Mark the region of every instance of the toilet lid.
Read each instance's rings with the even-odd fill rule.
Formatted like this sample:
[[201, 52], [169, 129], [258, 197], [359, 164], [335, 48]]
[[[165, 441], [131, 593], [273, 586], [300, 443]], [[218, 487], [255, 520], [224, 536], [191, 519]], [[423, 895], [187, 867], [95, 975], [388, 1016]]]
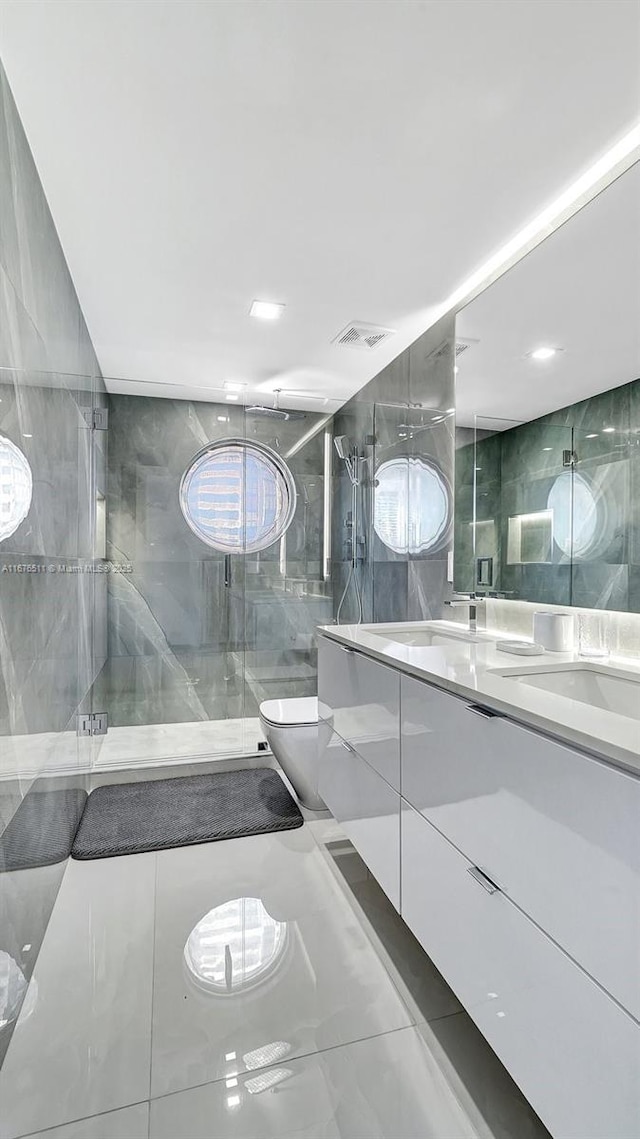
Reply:
[[305, 697], [303, 698], [291, 698], [279, 700], [270, 700], [263, 702], [260, 706], [260, 715], [271, 724], [283, 726], [310, 725], [318, 723], [318, 697]]

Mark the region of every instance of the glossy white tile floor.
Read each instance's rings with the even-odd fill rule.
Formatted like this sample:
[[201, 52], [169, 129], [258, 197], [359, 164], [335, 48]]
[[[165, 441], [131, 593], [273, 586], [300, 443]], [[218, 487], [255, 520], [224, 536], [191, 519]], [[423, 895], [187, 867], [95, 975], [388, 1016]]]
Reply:
[[300, 830], [150, 854], [68, 865], [34, 973], [38, 996], [29, 1015], [18, 1022], [0, 1077], [0, 1137], [8, 1139], [39, 1133], [55, 1139], [266, 1139], [430, 1139], [541, 1139], [546, 1133], [357, 857], [346, 845], [324, 845], [336, 836], [334, 824], [308, 823]]

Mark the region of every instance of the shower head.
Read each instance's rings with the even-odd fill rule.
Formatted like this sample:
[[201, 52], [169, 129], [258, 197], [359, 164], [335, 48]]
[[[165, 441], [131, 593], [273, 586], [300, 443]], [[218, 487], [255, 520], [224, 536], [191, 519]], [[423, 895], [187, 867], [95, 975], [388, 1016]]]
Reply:
[[339, 457], [343, 460], [347, 461], [350, 457], [350, 445], [348, 437], [345, 435], [341, 435], [334, 438], [334, 444]]
[[277, 408], [273, 408], [263, 405], [254, 405], [247, 408], [247, 413], [285, 421], [289, 420], [293, 416], [288, 412]]
[[286, 410], [281, 409], [279, 405], [280, 389], [275, 389], [274, 394], [274, 405], [271, 407], [261, 404], [252, 405], [245, 410], [249, 413], [283, 421], [306, 419], [306, 413], [302, 411]]
[[334, 436], [334, 444], [339, 457], [344, 461], [349, 478], [354, 487], [359, 485], [359, 460], [355, 446], [352, 447], [350, 440], [346, 435]]

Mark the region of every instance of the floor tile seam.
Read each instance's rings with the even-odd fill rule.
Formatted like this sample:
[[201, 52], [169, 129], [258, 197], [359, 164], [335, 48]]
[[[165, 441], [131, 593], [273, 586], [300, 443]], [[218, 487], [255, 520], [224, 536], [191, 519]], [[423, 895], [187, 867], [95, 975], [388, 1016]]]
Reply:
[[76, 1124], [111, 1115], [116, 1112], [130, 1109], [137, 1106], [150, 1105], [150, 1100], [145, 1098], [127, 1103], [117, 1107], [109, 1108], [103, 1111], [93, 1113], [88, 1115], [84, 1115], [53, 1124], [48, 1125], [44, 1128], [26, 1133], [21, 1133], [12, 1139], [35, 1139], [35, 1137], [45, 1135], [50, 1131], [59, 1128], [72, 1126]]
[[[400, 1033], [417, 1031], [417, 1025], [412, 1023], [405, 1025], [349, 1040], [306, 1052], [293, 1056], [287, 1056], [278, 1061], [261, 1067], [243, 1072], [234, 1073], [233, 1078], [244, 1076], [250, 1078], [290, 1063], [295, 1063], [341, 1049], [347, 1048], [371, 1040], [377, 1040]], [[225, 1083], [229, 1076], [222, 1076], [213, 1080], [207, 1080], [197, 1084], [151, 1096], [149, 1102], [152, 1104], [158, 1101], [199, 1089]], [[18, 1137], [18, 1139], [28, 1139], [28, 1137]]]

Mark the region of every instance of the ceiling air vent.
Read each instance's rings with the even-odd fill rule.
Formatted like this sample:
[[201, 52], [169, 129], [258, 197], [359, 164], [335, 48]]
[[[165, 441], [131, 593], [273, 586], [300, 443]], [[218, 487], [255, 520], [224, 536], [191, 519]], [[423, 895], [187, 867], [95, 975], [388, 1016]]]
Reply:
[[338, 345], [361, 349], [370, 350], [374, 349], [394, 334], [396, 330], [354, 321], [349, 323], [331, 342]]
[[479, 343], [479, 339], [459, 339], [456, 341], [455, 352], [456, 360], [473, 345]]

